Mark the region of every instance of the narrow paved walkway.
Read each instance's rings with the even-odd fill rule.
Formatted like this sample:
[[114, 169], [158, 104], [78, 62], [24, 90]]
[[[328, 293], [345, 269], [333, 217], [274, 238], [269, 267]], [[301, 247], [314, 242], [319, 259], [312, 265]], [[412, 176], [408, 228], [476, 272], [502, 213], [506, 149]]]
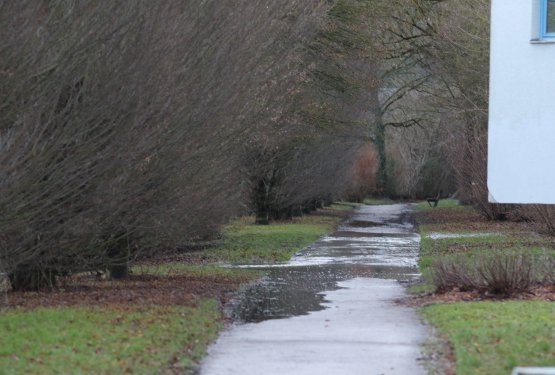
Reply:
[[269, 269], [270, 275], [264, 283], [245, 292], [244, 300], [236, 305], [235, 314], [246, 323], [236, 324], [222, 334], [217, 343], [210, 348], [209, 355], [203, 363], [200, 371], [202, 375], [248, 374], [264, 375], [347, 374], [352, 375], [411, 374], [425, 374], [418, 360], [420, 356], [420, 345], [427, 335], [426, 330], [413, 310], [394, 303], [395, 299], [404, 296], [404, 289], [397, 280], [407, 280], [415, 276], [419, 244], [419, 238], [406, 218], [410, 207], [406, 205], [385, 206], [365, 206], [358, 209], [350, 220], [332, 236], [322, 239], [295, 257], [287, 264]]

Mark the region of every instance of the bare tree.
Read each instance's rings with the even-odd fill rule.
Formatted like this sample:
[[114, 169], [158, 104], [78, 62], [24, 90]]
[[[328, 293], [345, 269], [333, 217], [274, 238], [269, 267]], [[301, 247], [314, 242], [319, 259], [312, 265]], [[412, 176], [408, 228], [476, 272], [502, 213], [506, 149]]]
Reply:
[[[184, 243], [212, 238], [228, 218], [241, 212], [250, 199], [251, 189], [275, 170], [280, 180], [271, 196], [275, 204], [272, 215], [313, 207], [343, 194], [349, 184], [349, 171], [364, 140], [364, 125], [352, 126], [358, 116], [344, 120], [354, 107], [363, 114], [363, 106], [344, 91], [340, 98], [329, 99], [343, 88], [322, 89], [324, 80], [317, 61], [327, 55], [312, 52], [335, 25], [329, 18], [333, 3], [322, 0], [235, 1], [183, 1], [117, 3], [50, 1], [0, 2], [0, 163], [0, 267], [9, 274], [14, 289], [33, 289], [54, 283], [57, 277], [86, 270], [109, 268], [113, 277], [125, 277], [129, 259], [151, 255]], [[248, 159], [259, 164], [248, 170]], [[339, 60], [348, 65], [344, 54]]]

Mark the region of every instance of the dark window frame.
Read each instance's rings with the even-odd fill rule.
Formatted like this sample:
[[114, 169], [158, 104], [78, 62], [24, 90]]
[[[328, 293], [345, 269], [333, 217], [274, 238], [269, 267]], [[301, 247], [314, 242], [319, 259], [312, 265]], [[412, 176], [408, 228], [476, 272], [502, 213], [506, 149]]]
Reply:
[[553, 2], [553, 0], [541, 0], [540, 13], [540, 35], [541, 39], [548, 39], [555, 38], [555, 30], [550, 32], [549, 30], [548, 32], [548, 4], [549, 2]]

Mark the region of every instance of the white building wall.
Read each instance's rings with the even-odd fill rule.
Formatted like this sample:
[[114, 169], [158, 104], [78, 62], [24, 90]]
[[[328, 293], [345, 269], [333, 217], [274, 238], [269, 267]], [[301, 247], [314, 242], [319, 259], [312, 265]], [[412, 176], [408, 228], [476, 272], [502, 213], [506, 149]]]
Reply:
[[502, 203], [546, 203], [555, 204], [555, 43], [538, 41], [539, 31], [539, 0], [492, 0], [490, 88], [488, 171], [488, 185], [490, 192], [490, 201]]

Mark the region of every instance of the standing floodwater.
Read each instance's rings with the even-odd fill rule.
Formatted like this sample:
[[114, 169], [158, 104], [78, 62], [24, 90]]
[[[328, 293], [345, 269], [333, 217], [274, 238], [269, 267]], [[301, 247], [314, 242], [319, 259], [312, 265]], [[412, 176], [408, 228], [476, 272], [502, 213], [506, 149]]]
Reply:
[[392, 303], [393, 299], [403, 296], [404, 291], [399, 282], [408, 281], [418, 276], [417, 263], [420, 239], [409, 219], [410, 205], [361, 206], [333, 235], [321, 239], [302, 251], [285, 264], [257, 267], [268, 271], [268, 276], [261, 282], [246, 289], [234, 304], [232, 314], [239, 323], [221, 336], [210, 352], [201, 369], [202, 374], [416, 374], [424, 373], [416, 361], [420, 355], [419, 346], [425, 335], [425, 330], [412, 310]]
[[236, 320], [247, 322], [258, 322], [263, 320], [301, 315], [314, 311], [324, 309], [324, 292], [338, 289], [338, 283], [358, 277], [388, 279], [407, 281], [416, 276], [420, 236], [414, 233], [413, 225], [408, 221], [408, 206], [395, 205], [385, 206], [363, 206], [357, 209], [351, 219], [343, 224], [334, 235], [323, 238], [296, 255], [290, 262], [271, 267], [256, 267], [267, 270], [268, 275], [262, 282], [245, 290], [233, 306], [233, 315]]

